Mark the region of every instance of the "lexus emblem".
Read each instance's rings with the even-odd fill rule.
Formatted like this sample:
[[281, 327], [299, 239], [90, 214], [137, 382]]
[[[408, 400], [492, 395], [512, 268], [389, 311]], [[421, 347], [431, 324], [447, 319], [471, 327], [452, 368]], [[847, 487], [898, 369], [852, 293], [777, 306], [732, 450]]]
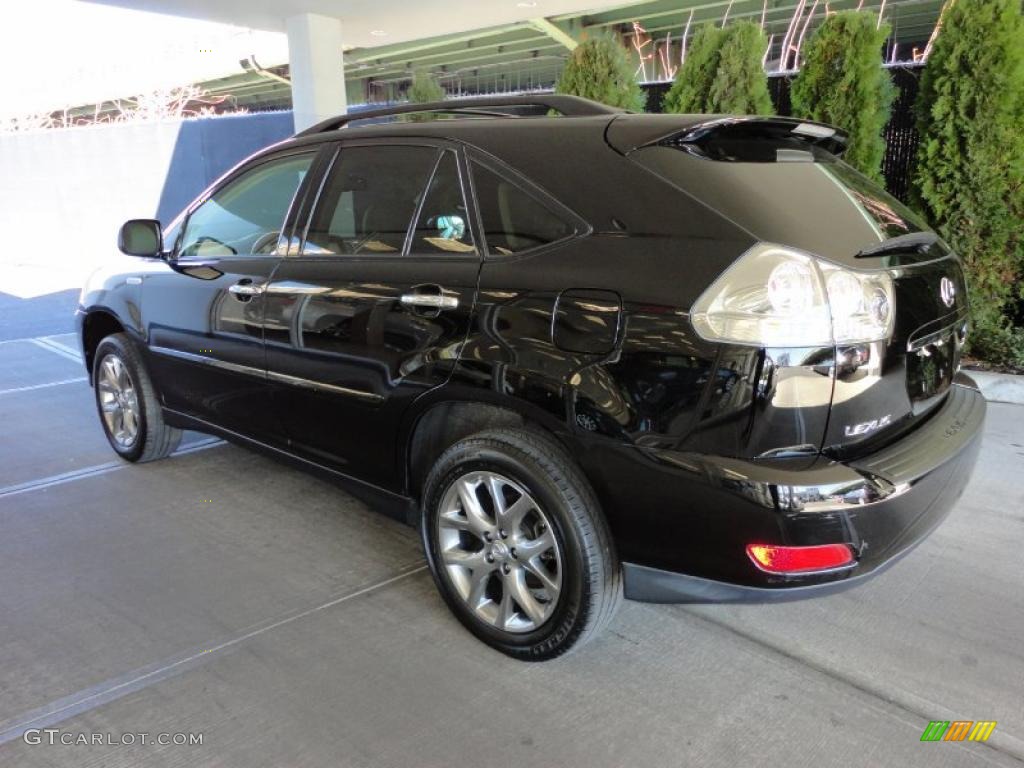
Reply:
[[952, 280], [947, 277], [942, 277], [940, 283], [940, 295], [942, 300], [946, 307], [951, 307], [954, 305], [956, 293], [956, 289]]

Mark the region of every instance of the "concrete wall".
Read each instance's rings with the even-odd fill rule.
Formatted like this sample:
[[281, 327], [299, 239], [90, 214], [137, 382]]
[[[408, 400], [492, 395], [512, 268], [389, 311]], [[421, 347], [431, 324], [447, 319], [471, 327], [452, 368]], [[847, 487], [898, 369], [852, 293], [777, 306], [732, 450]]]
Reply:
[[253, 152], [293, 133], [291, 112], [278, 112], [145, 124], [108, 125], [0, 136], [0, 292], [26, 297], [77, 286], [92, 268], [115, 255], [117, 230], [125, 219], [155, 217], [167, 223], [213, 179]]

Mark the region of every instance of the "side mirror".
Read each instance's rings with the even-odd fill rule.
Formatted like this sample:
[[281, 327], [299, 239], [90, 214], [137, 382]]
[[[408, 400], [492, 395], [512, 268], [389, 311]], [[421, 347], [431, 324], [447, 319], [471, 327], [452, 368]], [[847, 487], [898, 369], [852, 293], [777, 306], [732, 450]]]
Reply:
[[161, 255], [163, 247], [161, 223], [157, 220], [143, 219], [137, 219], [125, 222], [120, 229], [118, 239], [118, 246], [121, 252], [130, 256], [145, 257], [157, 257]]

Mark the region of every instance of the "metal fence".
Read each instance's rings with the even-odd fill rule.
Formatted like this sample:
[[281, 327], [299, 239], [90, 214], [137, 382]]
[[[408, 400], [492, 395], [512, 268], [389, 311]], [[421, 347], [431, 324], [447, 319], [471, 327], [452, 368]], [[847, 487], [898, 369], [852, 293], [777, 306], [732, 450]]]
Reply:
[[[897, 90], [890, 119], [885, 129], [886, 147], [882, 168], [888, 191], [902, 201], [906, 202], [909, 196], [913, 163], [919, 141], [919, 135], [916, 129], [913, 108], [916, 99], [922, 67], [918, 65], [906, 65], [889, 69]], [[769, 77], [769, 89], [777, 114], [791, 115], [790, 89], [793, 75], [774, 75]], [[643, 85], [648, 94], [647, 112], [661, 112], [664, 98], [670, 87], [671, 83], [655, 83]]]

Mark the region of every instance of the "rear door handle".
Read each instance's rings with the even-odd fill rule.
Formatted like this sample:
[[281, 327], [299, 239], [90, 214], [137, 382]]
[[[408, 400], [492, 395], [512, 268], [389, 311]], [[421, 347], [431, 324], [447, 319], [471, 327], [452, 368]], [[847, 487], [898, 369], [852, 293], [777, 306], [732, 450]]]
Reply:
[[436, 294], [407, 293], [400, 296], [400, 302], [405, 306], [443, 310], [446, 309], [456, 309], [459, 305], [459, 299], [455, 296]]
[[238, 298], [244, 301], [261, 294], [263, 286], [258, 284], [254, 284], [249, 281], [243, 281], [232, 285], [227, 289]]

